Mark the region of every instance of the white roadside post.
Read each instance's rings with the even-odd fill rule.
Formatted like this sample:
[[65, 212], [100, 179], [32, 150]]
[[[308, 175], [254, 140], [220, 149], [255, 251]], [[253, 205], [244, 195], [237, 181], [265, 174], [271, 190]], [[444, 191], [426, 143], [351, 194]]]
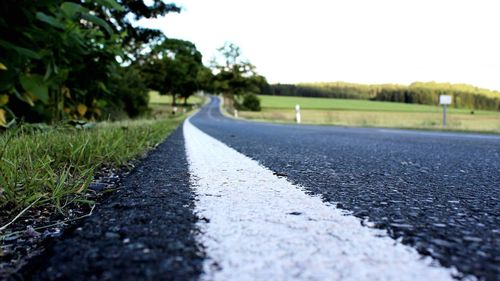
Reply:
[[295, 107], [296, 114], [295, 119], [296, 119], [296, 123], [301, 123], [301, 119], [300, 106], [298, 103]]
[[234, 109], [234, 117], [237, 118], [238, 118], [238, 110], [236, 109]]
[[443, 128], [446, 128], [446, 123], [447, 119], [446, 112], [446, 106], [450, 104], [451, 104], [452, 100], [452, 96], [448, 95], [440, 95], [439, 98], [440, 105], [444, 106], [443, 107]]

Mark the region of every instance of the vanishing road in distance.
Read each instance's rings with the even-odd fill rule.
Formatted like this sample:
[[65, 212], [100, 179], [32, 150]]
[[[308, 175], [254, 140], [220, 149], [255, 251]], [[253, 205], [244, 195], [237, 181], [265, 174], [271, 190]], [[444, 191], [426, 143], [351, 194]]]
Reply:
[[324, 126], [286, 125], [241, 121], [225, 117], [219, 112], [219, 100], [213, 97], [210, 103], [191, 119], [191, 123], [207, 134], [217, 139], [294, 183], [305, 188], [308, 193], [321, 196], [324, 201], [332, 203], [336, 207], [350, 211], [366, 225], [387, 230], [390, 236], [416, 248], [422, 254], [432, 256], [445, 266], [454, 266], [461, 272], [492, 280], [498, 280], [500, 273], [500, 136], [378, 129], [374, 128], [348, 128]]

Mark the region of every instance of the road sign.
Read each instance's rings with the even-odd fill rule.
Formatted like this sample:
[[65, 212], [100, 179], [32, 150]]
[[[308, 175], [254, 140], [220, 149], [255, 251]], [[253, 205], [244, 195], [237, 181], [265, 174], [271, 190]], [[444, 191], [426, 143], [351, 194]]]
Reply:
[[446, 116], [446, 106], [451, 104], [452, 102], [452, 96], [448, 95], [440, 95], [439, 98], [440, 105], [444, 106], [443, 107], [443, 128], [446, 128], [447, 119]]
[[452, 96], [448, 95], [440, 95], [439, 97], [439, 101], [440, 105], [448, 105], [452, 103]]

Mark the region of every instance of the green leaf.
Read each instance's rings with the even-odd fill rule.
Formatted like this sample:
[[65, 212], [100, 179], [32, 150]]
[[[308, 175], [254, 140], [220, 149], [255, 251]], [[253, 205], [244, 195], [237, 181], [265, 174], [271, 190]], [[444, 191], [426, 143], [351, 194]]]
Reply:
[[97, 104], [97, 107], [103, 108], [107, 106], [108, 105], [108, 101], [107, 101], [103, 99], [99, 99], [96, 104]]
[[27, 103], [31, 106], [33, 107], [34, 105], [34, 103], [31, 98], [27, 93], [20, 94], [17, 90], [13, 89], [13, 94], [20, 100]]
[[112, 0], [93, 0], [93, 2], [94, 2], [101, 5], [111, 9], [114, 9], [118, 11], [125, 11], [124, 7], [117, 3], [116, 1]]
[[23, 55], [29, 58], [36, 59], [41, 59], [42, 57], [41, 55], [36, 52], [29, 49], [17, 46], [6, 41], [0, 40], [0, 46], [4, 47], [5, 48], [10, 49], [15, 51], [21, 55]]
[[75, 3], [69, 2], [63, 2], [60, 7], [65, 16], [69, 18], [74, 18], [79, 13], [83, 14], [89, 12], [88, 9], [87, 9], [80, 5]]
[[0, 70], [8, 70], [8, 69], [4, 64], [0, 62]]
[[50, 61], [48, 64], [47, 62], [46, 70], [46, 74], [45, 72], [44, 79], [45, 81], [49, 79], [52, 73], [52, 66], [51, 68], [52, 63]]
[[24, 74], [20, 76], [20, 82], [24, 90], [30, 93], [34, 96], [41, 100], [41, 101], [46, 104], [50, 101], [49, 100], [48, 86], [46, 82], [44, 82], [43, 77], [40, 75], [26, 75]]
[[54, 17], [52, 16], [46, 15], [45, 13], [41, 12], [37, 12], [36, 14], [36, 18], [44, 22], [57, 28], [64, 29], [66, 29], [65, 28], [64, 24]]
[[103, 81], [98, 81], [97, 84], [98, 88], [104, 92], [108, 94], [112, 94], [108, 89], [105, 84], [106, 83], [101, 82]]
[[108, 34], [112, 34], [113, 32], [113, 31], [109, 25], [105, 21], [98, 17], [90, 14], [89, 13], [85, 13], [81, 15], [82, 18], [95, 24], [100, 26], [104, 28]]

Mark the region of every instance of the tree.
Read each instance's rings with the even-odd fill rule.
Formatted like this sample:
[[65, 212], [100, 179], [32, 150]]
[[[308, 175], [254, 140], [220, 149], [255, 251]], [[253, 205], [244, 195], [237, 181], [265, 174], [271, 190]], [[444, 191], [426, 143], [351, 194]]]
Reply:
[[212, 93], [216, 92], [214, 86], [214, 76], [210, 68], [203, 66], [198, 73], [197, 78], [198, 85], [200, 90], [206, 91]]
[[214, 87], [217, 92], [221, 92], [228, 98], [233, 100], [234, 105], [238, 105], [238, 100], [245, 95], [253, 93], [254, 94], [260, 93], [260, 88], [266, 88], [267, 82], [264, 77], [257, 74], [255, 70], [255, 66], [241, 57], [241, 51], [239, 47], [232, 43], [226, 42], [225, 45], [218, 49], [219, 55], [219, 62], [216, 57], [212, 62], [212, 67], [215, 72], [214, 81]]
[[165, 39], [162, 43], [154, 47], [152, 51], [147, 57], [143, 58], [143, 67], [146, 77], [148, 87], [159, 92], [161, 94], [168, 94], [172, 95], [172, 105], [175, 106], [177, 97], [182, 96], [186, 102], [186, 99], [201, 87], [198, 82], [198, 73], [202, 71], [204, 67], [202, 63], [202, 55], [191, 42], [177, 39]]
[[[174, 4], [167, 4], [162, 1], [164, 0], [151, 0], [149, 5], [146, 4], [144, 0], [117, 0], [117, 3], [124, 9], [116, 9], [109, 11], [100, 11], [99, 15], [113, 21], [113, 28], [118, 33], [123, 34], [122, 47], [129, 61], [134, 61], [141, 56], [140, 54], [152, 44], [162, 41], [164, 37], [163, 33], [159, 30], [135, 26], [130, 21], [131, 19], [138, 20], [145, 18], [156, 18], [173, 12], [180, 13], [181, 9]], [[109, 0], [102, 0], [105, 2]]]

